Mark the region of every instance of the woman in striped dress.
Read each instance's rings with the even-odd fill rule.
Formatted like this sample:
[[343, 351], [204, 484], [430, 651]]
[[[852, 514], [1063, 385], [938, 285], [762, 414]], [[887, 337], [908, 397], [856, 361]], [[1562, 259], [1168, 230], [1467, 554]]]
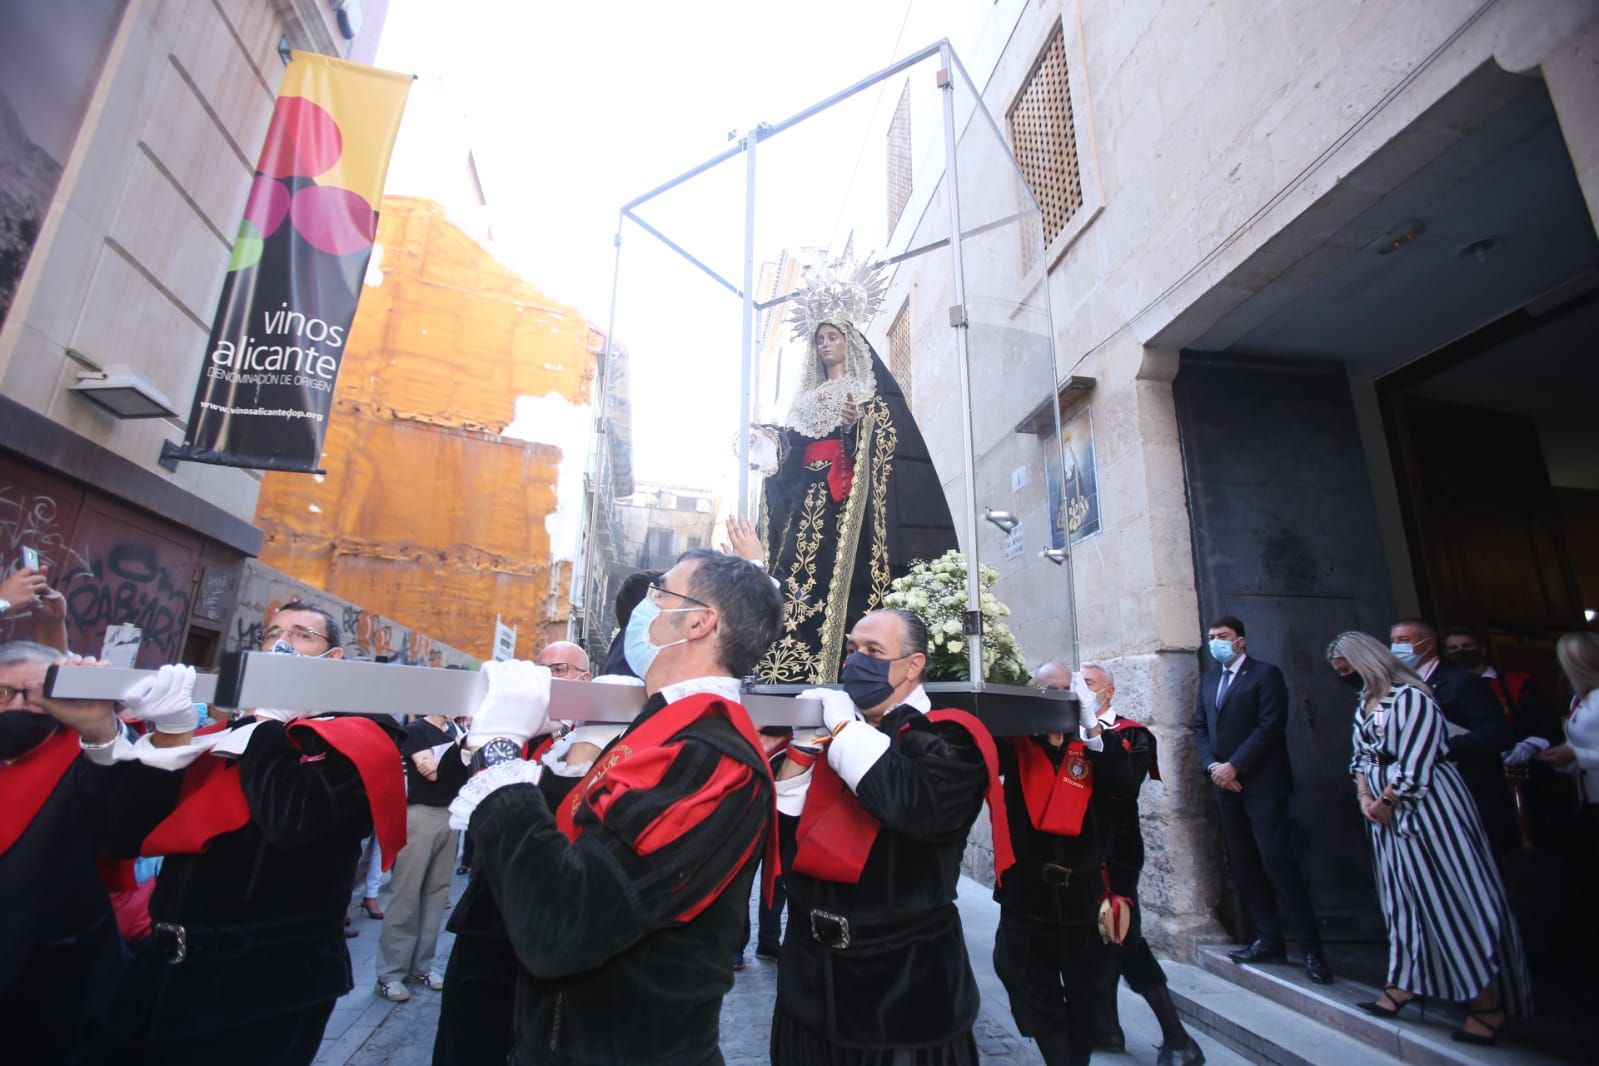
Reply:
[[1520, 938], [1471, 796], [1455, 766], [1446, 760], [1446, 723], [1425, 682], [1376, 639], [1359, 631], [1340, 634], [1327, 649], [1328, 661], [1348, 683], [1362, 687], [1354, 724], [1352, 774], [1373, 849], [1375, 874], [1390, 941], [1387, 987], [1378, 999], [1358, 1006], [1380, 1016], [1393, 1017], [1413, 1000], [1428, 996], [1466, 1002], [1467, 1021], [1451, 1035], [1467, 1043], [1494, 1043], [1509, 1014], [1524, 1016], [1530, 1011], [1529, 984]]

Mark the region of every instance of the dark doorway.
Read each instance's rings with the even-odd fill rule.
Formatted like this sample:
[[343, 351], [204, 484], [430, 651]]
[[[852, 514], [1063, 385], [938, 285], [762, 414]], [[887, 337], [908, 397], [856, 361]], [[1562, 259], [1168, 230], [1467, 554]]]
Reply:
[[[1349, 777], [1353, 700], [1324, 662], [1324, 649], [1334, 636], [1347, 629], [1383, 630], [1391, 615], [1390, 584], [1347, 379], [1341, 365], [1229, 359], [1185, 353], [1174, 386], [1188, 489], [1199, 603], [1204, 618], [1235, 614], [1247, 625], [1250, 655], [1280, 666], [1288, 681], [1291, 711], [1287, 731], [1295, 785], [1292, 807], [1296, 846], [1325, 940], [1376, 939], [1383, 935], [1370, 874], [1369, 846], [1351, 796]], [[1222, 921], [1241, 939], [1245, 933], [1230, 902]]]

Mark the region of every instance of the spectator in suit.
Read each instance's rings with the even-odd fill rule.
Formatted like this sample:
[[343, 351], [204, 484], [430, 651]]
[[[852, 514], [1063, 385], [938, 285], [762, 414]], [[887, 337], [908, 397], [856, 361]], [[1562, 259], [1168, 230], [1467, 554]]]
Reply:
[[1192, 725], [1197, 756], [1211, 779], [1234, 881], [1255, 932], [1253, 942], [1228, 956], [1238, 963], [1287, 962], [1284, 932], [1303, 948], [1307, 976], [1316, 983], [1327, 984], [1334, 978], [1324, 956], [1309, 895], [1290, 842], [1289, 798], [1292, 791], [1292, 776], [1285, 731], [1289, 694], [1280, 668], [1248, 655], [1244, 622], [1227, 615], [1209, 624], [1207, 648], [1216, 666], [1203, 675]]
[[1411, 618], [1396, 621], [1390, 629], [1390, 652], [1418, 674], [1428, 684], [1448, 726], [1447, 758], [1458, 766], [1475, 803], [1493, 853], [1498, 855], [1517, 847], [1518, 841], [1509, 791], [1504, 778], [1502, 757], [1516, 742], [1510, 723], [1488, 683], [1472, 672], [1441, 661], [1437, 629], [1426, 620]]

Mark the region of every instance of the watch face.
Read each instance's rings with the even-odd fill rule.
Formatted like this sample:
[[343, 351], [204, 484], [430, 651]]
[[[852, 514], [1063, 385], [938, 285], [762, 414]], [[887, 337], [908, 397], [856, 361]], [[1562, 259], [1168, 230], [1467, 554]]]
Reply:
[[521, 746], [512, 740], [503, 737], [493, 739], [479, 749], [473, 760], [475, 770], [481, 770], [500, 763], [521, 759]]

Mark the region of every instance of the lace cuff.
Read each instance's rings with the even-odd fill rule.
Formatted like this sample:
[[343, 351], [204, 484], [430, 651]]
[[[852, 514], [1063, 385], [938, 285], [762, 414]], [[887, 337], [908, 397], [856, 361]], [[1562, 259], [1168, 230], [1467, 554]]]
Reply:
[[538, 764], [520, 760], [515, 760], [496, 764], [473, 776], [461, 789], [449, 807], [449, 828], [461, 830], [468, 828], [472, 815], [478, 806], [493, 792], [501, 788], [519, 784], [536, 785], [539, 779], [540, 771]]

